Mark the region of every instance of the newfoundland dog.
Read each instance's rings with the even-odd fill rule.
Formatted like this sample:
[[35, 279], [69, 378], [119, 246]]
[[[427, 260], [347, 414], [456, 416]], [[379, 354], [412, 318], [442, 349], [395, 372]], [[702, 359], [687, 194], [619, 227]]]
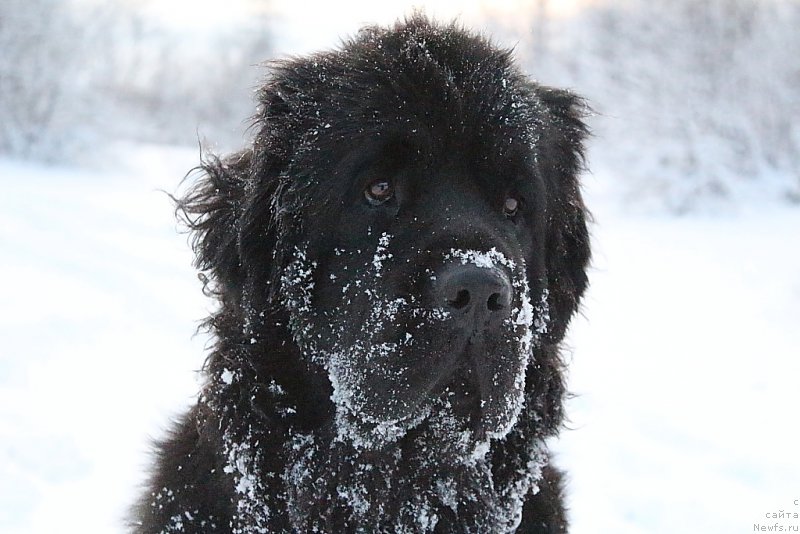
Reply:
[[195, 187], [177, 203], [192, 230], [198, 268], [220, 307], [207, 322], [216, 340], [204, 369], [206, 380], [196, 404], [162, 443], [148, 490], [135, 508], [134, 533], [398, 532], [551, 533], [567, 531], [559, 471], [551, 466], [546, 442], [562, 425], [563, 371], [558, 346], [586, 288], [589, 242], [578, 178], [582, 165], [584, 103], [573, 94], [532, 82], [514, 65], [510, 53], [454, 24], [438, 25], [418, 15], [388, 28], [368, 27], [336, 50], [277, 63], [260, 92], [253, 145], [223, 159], [205, 158]]

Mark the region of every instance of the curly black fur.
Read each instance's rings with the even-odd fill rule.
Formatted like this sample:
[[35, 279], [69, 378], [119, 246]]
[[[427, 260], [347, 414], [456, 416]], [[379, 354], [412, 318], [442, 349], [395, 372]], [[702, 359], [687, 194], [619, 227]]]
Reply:
[[[220, 308], [207, 322], [216, 340], [204, 369], [206, 381], [197, 403], [158, 446], [157, 464], [148, 489], [134, 510], [134, 533], [379, 532], [567, 532], [560, 474], [550, 463], [544, 440], [557, 434], [562, 421], [563, 367], [557, 348], [586, 288], [589, 241], [578, 179], [582, 165], [583, 103], [576, 95], [529, 81], [513, 64], [510, 53], [454, 25], [437, 25], [417, 15], [390, 28], [367, 28], [338, 50], [278, 63], [260, 94], [253, 146], [226, 158], [204, 160], [196, 187], [177, 204], [193, 234], [196, 262]], [[493, 260], [492, 275], [509, 285], [514, 313], [494, 330], [468, 332], [440, 309], [438, 278], [471, 255], [473, 250]], [[393, 198], [378, 205], [364, 201], [365, 186], [384, 177], [395, 187]], [[519, 200], [520, 213], [502, 212], [505, 199]]]

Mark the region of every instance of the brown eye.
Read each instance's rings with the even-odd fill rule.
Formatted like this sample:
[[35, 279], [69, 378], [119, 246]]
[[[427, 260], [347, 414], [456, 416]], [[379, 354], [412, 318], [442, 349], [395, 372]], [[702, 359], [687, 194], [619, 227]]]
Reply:
[[367, 201], [372, 205], [376, 206], [384, 203], [392, 198], [394, 191], [392, 183], [386, 179], [381, 178], [375, 180], [368, 184], [364, 192]]
[[504, 214], [508, 217], [513, 217], [517, 214], [519, 207], [519, 202], [516, 198], [508, 196], [505, 200], [503, 208]]

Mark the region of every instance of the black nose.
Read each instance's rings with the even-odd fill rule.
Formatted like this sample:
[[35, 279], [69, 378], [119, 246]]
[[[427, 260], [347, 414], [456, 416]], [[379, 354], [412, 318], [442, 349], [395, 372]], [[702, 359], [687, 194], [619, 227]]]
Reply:
[[463, 326], [479, 330], [500, 325], [501, 321], [509, 316], [513, 295], [513, 291], [509, 278], [501, 269], [480, 267], [472, 264], [453, 264], [447, 266], [437, 274], [437, 297], [442, 308], [452, 313], [457, 321], [462, 322]]

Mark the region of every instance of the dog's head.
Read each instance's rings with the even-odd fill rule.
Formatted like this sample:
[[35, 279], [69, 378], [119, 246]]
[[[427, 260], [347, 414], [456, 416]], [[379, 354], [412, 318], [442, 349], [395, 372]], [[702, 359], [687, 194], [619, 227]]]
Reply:
[[430, 425], [480, 440], [503, 437], [513, 427], [542, 363], [543, 347], [559, 343], [586, 285], [585, 269], [589, 256], [586, 216], [577, 181], [585, 128], [581, 120], [583, 105], [575, 95], [529, 82], [511, 63], [510, 54], [453, 26], [437, 27], [418, 17], [393, 29], [367, 29], [338, 51], [276, 64], [271, 80], [261, 91], [254, 147], [228, 160], [206, 164], [207, 180], [182, 206], [193, 215], [200, 266], [211, 273], [227, 313], [237, 314], [244, 342], [258, 340], [260, 317], [285, 317], [293, 339], [310, 366], [322, 370], [330, 382], [339, 435], [366, 449], [381, 447], [419, 425]]

